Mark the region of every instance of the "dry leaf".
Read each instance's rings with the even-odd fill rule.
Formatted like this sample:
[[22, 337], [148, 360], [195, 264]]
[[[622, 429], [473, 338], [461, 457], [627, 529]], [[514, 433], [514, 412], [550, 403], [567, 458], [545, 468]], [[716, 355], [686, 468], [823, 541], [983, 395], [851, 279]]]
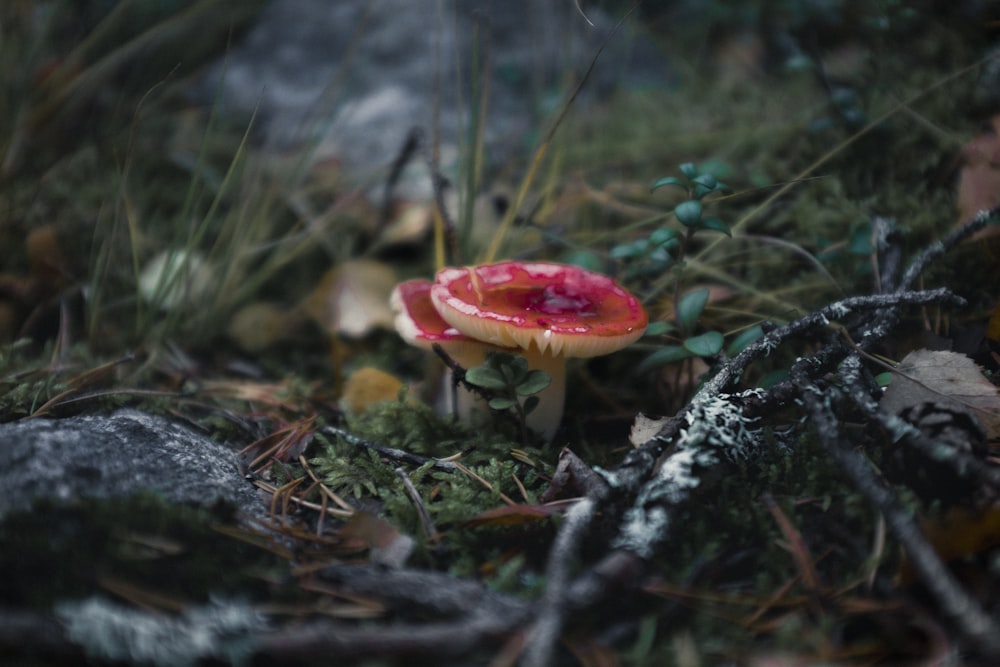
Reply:
[[582, 667], [621, 667], [622, 663], [616, 651], [612, 648], [599, 643], [593, 639], [569, 641], [565, 645], [577, 659]]
[[289, 311], [280, 304], [268, 302], [255, 302], [244, 306], [233, 315], [226, 329], [227, 336], [243, 350], [250, 353], [258, 353], [275, 344], [288, 339], [300, 323], [301, 315], [296, 311]]
[[30, 266], [31, 275], [42, 284], [48, 293], [53, 293], [66, 284], [70, 273], [69, 266], [62, 251], [60, 246], [58, 233], [54, 225], [49, 224], [33, 229], [26, 237], [25, 244]]
[[650, 441], [660, 430], [666, 422], [670, 419], [666, 417], [660, 418], [650, 418], [640, 412], [636, 417], [631, 429], [629, 439], [633, 446], [638, 448]]
[[18, 333], [22, 318], [20, 310], [16, 305], [5, 300], [0, 300], [0, 344], [5, 344], [14, 340]]
[[163, 251], [147, 263], [139, 276], [138, 289], [143, 299], [163, 310], [173, 310], [180, 307], [206, 301], [218, 286], [218, 280], [215, 269], [201, 254], [180, 249]]
[[29, 274], [0, 274], [0, 342], [14, 341], [15, 337], [33, 334], [32, 322], [50, 299], [69, 284], [71, 276], [69, 265], [60, 247], [58, 233], [53, 225], [43, 225], [30, 231], [25, 240], [25, 248], [30, 267]]
[[434, 204], [429, 202], [406, 201], [398, 203], [396, 207], [397, 211], [386, 228], [375, 241], [372, 249], [379, 249], [393, 246], [410, 245], [415, 245], [424, 241], [430, 233], [431, 228]]
[[986, 433], [988, 439], [1000, 438], [1000, 390], [985, 378], [973, 360], [962, 354], [946, 351], [917, 350], [907, 355], [894, 372], [892, 380], [881, 401], [881, 408], [889, 413], [896, 414], [928, 402], [937, 402], [958, 411], [966, 411], [976, 417]]
[[993, 208], [1000, 204], [1000, 168], [984, 163], [963, 166], [960, 172], [957, 200], [959, 214], [957, 224], [965, 224], [975, 216], [979, 211]]
[[355, 260], [345, 262], [325, 274], [313, 292], [302, 304], [303, 310], [330, 335], [340, 334], [354, 338], [360, 338], [376, 328], [392, 328], [393, 314], [389, 305], [389, 297], [398, 280], [395, 272], [386, 264], [371, 260]]
[[549, 485], [543, 492], [539, 499], [544, 503], [549, 503], [558, 499], [581, 495], [591, 495], [595, 493], [603, 493], [607, 488], [607, 483], [604, 478], [580, 458], [570, 448], [564, 448], [560, 454], [556, 468], [552, 475]]
[[415, 545], [413, 538], [401, 533], [388, 522], [369, 512], [357, 510], [342, 528], [340, 532], [344, 538], [359, 540], [370, 548], [370, 558], [373, 563], [384, 565], [390, 568], [399, 568], [403, 566], [412, 552]]
[[[923, 520], [921, 526], [926, 538], [943, 561], [950, 562], [983, 552], [1000, 544], [1000, 507], [994, 506], [981, 511], [972, 511], [960, 508], [953, 508], [942, 516], [936, 518]], [[909, 559], [901, 563], [898, 578], [905, 585], [911, 583], [916, 577]]]

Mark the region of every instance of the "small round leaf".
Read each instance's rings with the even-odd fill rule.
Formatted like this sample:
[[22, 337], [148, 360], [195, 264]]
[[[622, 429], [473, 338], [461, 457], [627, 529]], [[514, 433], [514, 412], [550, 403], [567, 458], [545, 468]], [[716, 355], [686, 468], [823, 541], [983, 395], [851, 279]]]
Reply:
[[721, 232], [728, 236], [732, 236], [730, 228], [726, 224], [716, 217], [707, 217], [700, 220], [697, 225], [697, 229], [703, 229]]
[[675, 186], [686, 190], [688, 186], [684, 181], [676, 177], [671, 176], [659, 179], [653, 183], [650, 189], [651, 192], [665, 186]]
[[651, 244], [659, 246], [677, 239], [677, 234], [673, 229], [665, 228], [658, 228], [651, 233], [648, 239]]
[[664, 321], [655, 321], [648, 324], [643, 335], [646, 336], [657, 336], [666, 334], [677, 329], [672, 324]]
[[689, 358], [694, 355], [682, 346], [666, 346], [654, 352], [640, 362], [636, 369], [636, 373], [644, 373], [683, 359]]
[[853, 254], [866, 256], [870, 256], [874, 251], [872, 243], [872, 226], [870, 222], [865, 222], [855, 226], [851, 233], [849, 244], [849, 251]]
[[491, 409], [497, 411], [501, 411], [509, 409], [515, 405], [516, 401], [514, 398], [506, 397], [496, 397], [489, 400], [488, 404]]
[[488, 366], [483, 365], [467, 369], [465, 377], [466, 381], [476, 386], [493, 391], [501, 391], [507, 389], [507, 383], [501, 372]]
[[548, 373], [536, 369], [527, 373], [525, 377], [516, 387], [516, 393], [521, 396], [529, 396], [539, 393], [551, 384], [551, 377]]
[[716, 331], [712, 331], [687, 339], [683, 342], [683, 347], [696, 356], [707, 357], [713, 356], [717, 354], [722, 350], [724, 339], [722, 334]]
[[571, 252], [562, 259], [565, 263], [574, 265], [591, 271], [600, 272], [605, 270], [604, 262], [598, 254], [592, 251], [583, 249], [579, 249]]
[[763, 328], [759, 325], [754, 326], [745, 330], [732, 339], [727, 348], [727, 355], [734, 356], [739, 353], [749, 345], [763, 335]]
[[486, 361], [486, 365], [492, 368], [499, 370], [502, 366], [510, 364], [514, 357], [511, 353], [495, 351], [487, 353]]
[[524, 379], [528, 371], [527, 361], [523, 357], [517, 356], [512, 356], [510, 360], [503, 364], [500, 368], [501, 373], [506, 380], [509, 386], [517, 385]]
[[682, 330], [686, 332], [690, 332], [694, 329], [698, 319], [703, 311], [709, 297], [709, 289], [704, 288], [689, 292], [680, 298], [677, 308], [677, 316], [678, 322]]
[[716, 177], [710, 173], [702, 173], [693, 179], [693, 183], [704, 186], [709, 191], [714, 190], [718, 182]]
[[685, 226], [690, 227], [696, 226], [701, 219], [702, 211], [702, 205], [700, 201], [696, 200], [688, 200], [679, 204], [674, 208], [674, 212], [679, 222]]

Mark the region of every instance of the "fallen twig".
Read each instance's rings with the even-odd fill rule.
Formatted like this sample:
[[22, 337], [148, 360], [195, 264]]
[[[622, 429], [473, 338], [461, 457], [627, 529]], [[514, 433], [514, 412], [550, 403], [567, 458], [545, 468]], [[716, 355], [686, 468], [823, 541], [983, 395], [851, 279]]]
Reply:
[[881, 484], [862, 455], [849, 446], [840, 436], [837, 420], [830, 406], [830, 396], [838, 390], [832, 387], [818, 387], [812, 380], [804, 379], [799, 385], [802, 390], [802, 397], [814, 426], [815, 431], [826, 451], [851, 481], [856, 489], [865, 495], [886, 520], [890, 530], [906, 550], [924, 585], [941, 606], [942, 610], [980, 655], [993, 659], [1000, 657], [1000, 627], [971, 595], [966, 592], [943, 563], [921, 532], [915, 520], [892, 493]]
[[529, 633], [522, 663], [526, 667], [545, 667], [554, 663], [553, 652], [563, 629], [566, 613], [566, 589], [571, 580], [569, 574], [575, 560], [580, 540], [588, 529], [596, 508], [599, 504], [598, 499], [588, 497], [580, 500], [566, 512], [563, 524], [549, 553], [546, 575], [548, 584], [540, 602], [536, 619]]
[[447, 472], [454, 472], [459, 469], [454, 462], [421, 456], [413, 453], [373, 442], [335, 426], [324, 426], [319, 431], [325, 435], [340, 439], [349, 444], [367, 449], [387, 458], [394, 462], [420, 466], [430, 463], [434, 469]]
[[437, 534], [437, 530], [431, 517], [425, 506], [421, 497], [409, 476], [404, 468], [399, 467], [394, 470], [396, 475], [400, 478], [404, 486], [404, 490], [417, 512], [425, 538], [432, 538]]

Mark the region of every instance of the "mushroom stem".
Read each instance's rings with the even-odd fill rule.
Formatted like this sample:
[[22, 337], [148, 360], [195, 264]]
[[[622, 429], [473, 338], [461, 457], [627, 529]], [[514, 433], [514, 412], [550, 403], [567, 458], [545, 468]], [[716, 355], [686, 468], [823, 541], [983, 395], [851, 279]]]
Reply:
[[[547, 441], [551, 441], [560, 424], [564, 408], [566, 365], [565, 357], [541, 351], [533, 343], [528, 350], [500, 348], [486, 344], [477, 345], [466, 343], [458, 346], [443, 349], [456, 364], [466, 369], [481, 365], [490, 351], [518, 353], [528, 362], [528, 367], [546, 372], [551, 378], [550, 385], [537, 394], [539, 402], [535, 409], [526, 417], [526, 425], [533, 431], [541, 435]], [[446, 369], [442, 379], [442, 398], [439, 409], [444, 414], [456, 414], [464, 420], [475, 410], [488, 414], [489, 408], [480, 395], [461, 386], [452, 391], [452, 369]], [[520, 397], [520, 401], [523, 405], [527, 397]]]
[[518, 351], [527, 359], [529, 369], [544, 370], [551, 378], [551, 384], [538, 394], [539, 403], [526, 419], [527, 426], [548, 441], [552, 440], [561, 422], [564, 409], [566, 383], [566, 358], [561, 355], [553, 355], [551, 351], [541, 352], [533, 342], [528, 349]]
[[[461, 385], [453, 388], [453, 374], [451, 369], [446, 368], [443, 375], [440, 407], [438, 409], [441, 414], [455, 414], [464, 419], [468, 417], [473, 410], [488, 411], [485, 401], [476, 393], [467, 389]], [[483, 364], [488, 353], [499, 348], [476, 342], [467, 342], [456, 346], [443, 347], [444, 351], [450, 356], [452, 360], [464, 369], [468, 369]]]

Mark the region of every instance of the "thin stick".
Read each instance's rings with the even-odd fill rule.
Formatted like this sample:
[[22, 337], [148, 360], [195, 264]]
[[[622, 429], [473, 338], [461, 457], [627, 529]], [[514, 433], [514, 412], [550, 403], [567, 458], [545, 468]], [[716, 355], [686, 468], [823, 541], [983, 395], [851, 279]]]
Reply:
[[529, 633], [522, 663], [526, 667], [545, 667], [554, 663], [554, 652], [567, 615], [566, 602], [570, 571], [575, 561], [580, 542], [591, 525], [597, 505], [594, 499], [588, 497], [580, 500], [567, 511], [563, 523], [549, 552], [546, 574], [547, 585], [541, 600], [537, 618]]
[[342, 439], [349, 444], [370, 450], [395, 462], [420, 466], [432, 463], [434, 469], [449, 472], [457, 471], [456, 463], [442, 461], [438, 459], [421, 456], [413, 453], [379, 444], [358, 436], [338, 427], [330, 426], [321, 427], [320, 432], [326, 435]]
[[425, 538], [429, 539], [435, 537], [438, 533], [434, 523], [418, 491], [404, 468], [398, 466], [394, 471], [397, 476], [401, 479], [406, 493], [417, 512]]
[[501, 492], [486, 480], [463, 464], [457, 462], [454, 464], [456, 468], [478, 482], [492, 492], [496, 492], [504, 503], [511, 506], [515, 506], [519, 503], [517, 503], [509, 497]]

